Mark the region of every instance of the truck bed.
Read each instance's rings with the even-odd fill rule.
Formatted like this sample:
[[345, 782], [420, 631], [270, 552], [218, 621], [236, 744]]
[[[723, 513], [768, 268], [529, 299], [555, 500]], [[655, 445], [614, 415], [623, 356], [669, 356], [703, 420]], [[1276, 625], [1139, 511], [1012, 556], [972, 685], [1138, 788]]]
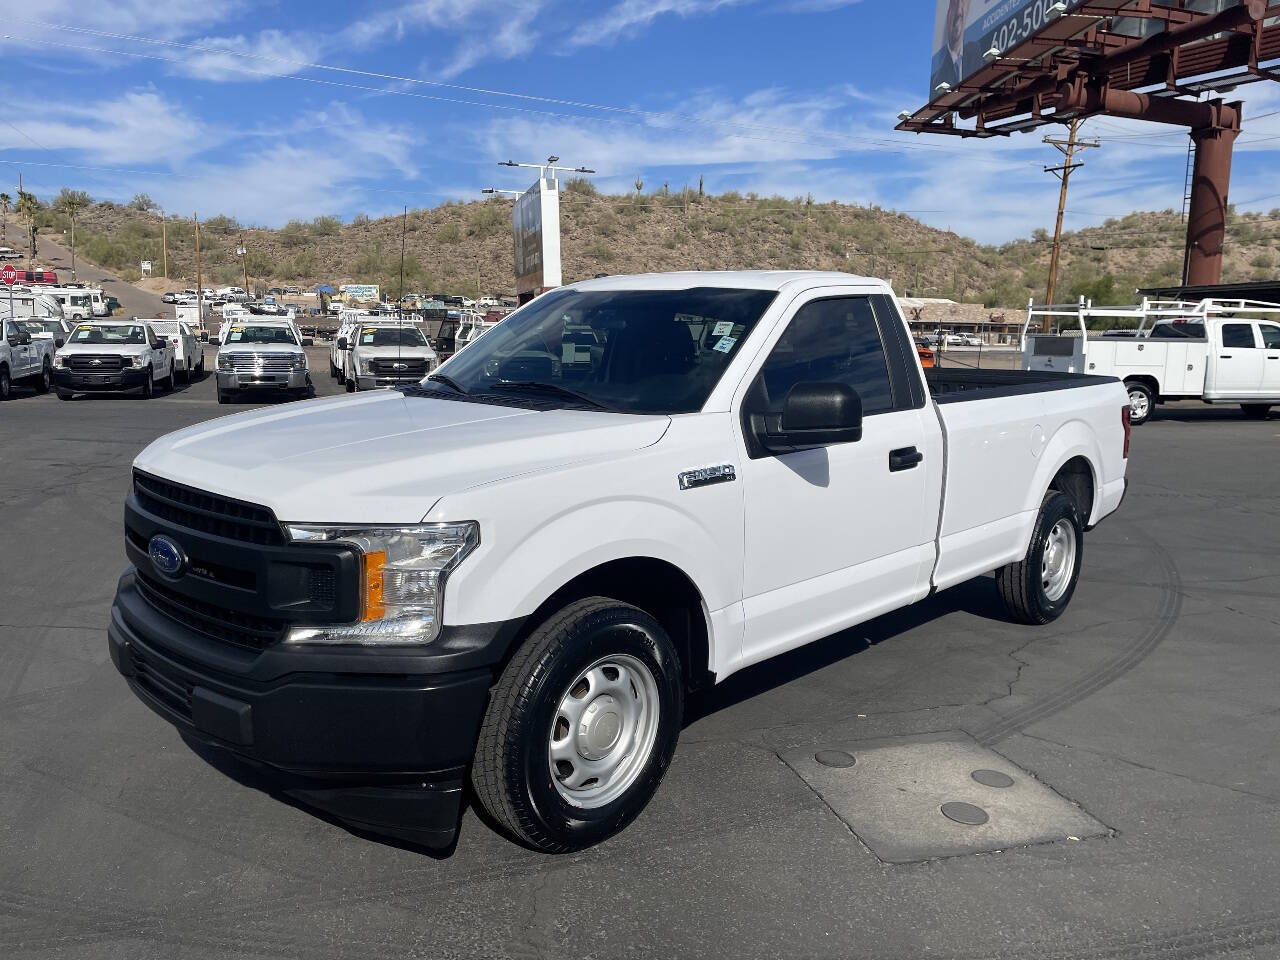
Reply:
[[935, 368], [923, 370], [933, 398], [940, 404], [1040, 393], [1102, 384], [1111, 382], [1116, 378], [1105, 376], [1073, 374], [1064, 372], [985, 369]]

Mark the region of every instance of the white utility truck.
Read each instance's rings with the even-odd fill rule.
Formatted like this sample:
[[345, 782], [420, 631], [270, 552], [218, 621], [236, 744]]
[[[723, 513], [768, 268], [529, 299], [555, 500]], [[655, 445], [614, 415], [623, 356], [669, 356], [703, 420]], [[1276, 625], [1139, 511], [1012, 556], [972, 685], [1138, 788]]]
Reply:
[[[1154, 412], [1157, 404], [1181, 400], [1200, 400], [1207, 404], [1239, 404], [1247, 418], [1264, 419], [1273, 405], [1280, 405], [1280, 304], [1244, 300], [1206, 299], [1195, 302], [1145, 300], [1137, 307], [1096, 307], [1083, 298], [1077, 305], [1029, 307], [1023, 334], [1024, 369], [1113, 376], [1123, 381], [1130, 397], [1132, 424], [1144, 423]], [[1108, 337], [1089, 327], [1120, 325]], [[1047, 325], [1062, 331], [1042, 334], [1031, 329]]]
[[185, 321], [161, 319], [144, 320], [160, 335], [168, 338], [173, 345], [175, 356], [175, 367], [185, 383], [190, 383], [194, 376], [203, 377], [205, 367], [203, 346], [195, 332]]
[[[674, 756], [687, 692], [990, 571], [1012, 620], [1041, 625], [1064, 613], [1080, 578], [1085, 532], [1119, 507], [1126, 486], [1129, 399], [1113, 378], [1034, 372], [922, 368], [889, 284], [834, 272], [725, 272], [605, 277], [557, 289], [534, 299], [416, 385], [223, 418], [159, 438], [137, 457], [125, 511], [126, 571], [119, 582], [108, 629], [110, 656], [135, 693], [187, 737], [227, 750], [275, 776], [293, 796], [355, 826], [442, 847], [454, 838], [465, 778], [494, 821], [515, 838], [549, 852], [585, 847], [621, 830], [649, 801]], [[566, 332], [573, 332], [572, 362], [563, 362]]]
[[437, 355], [421, 331], [411, 322], [391, 319], [356, 325], [337, 345], [344, 359], [344, 381], [348, 392], [397, 386], [401, 384], [418, 382], [439, 364]]
[[75, 394], [138, 390], [144, 398], [151, 398], [157, 388], [173, 390], [176, 365], [174, 348], [168, 339], [153, 329], [147, 321], [101, 319], [77, 324], [66, 343], [55, 353], [53, 361], [53, 382], [60, 400], [71, 400]]
[[51, 385], [55, 344], [53, 338], [40, 336], [31, 326], [38, 326], [38, 322], [22, 318], [15, 319], [4, 317], [0, 322], [3, 327], [3, 336], [0, 340], [0, 401], [11, 399], [13, 383], [28, 383], [41, 393], [47, 393]]

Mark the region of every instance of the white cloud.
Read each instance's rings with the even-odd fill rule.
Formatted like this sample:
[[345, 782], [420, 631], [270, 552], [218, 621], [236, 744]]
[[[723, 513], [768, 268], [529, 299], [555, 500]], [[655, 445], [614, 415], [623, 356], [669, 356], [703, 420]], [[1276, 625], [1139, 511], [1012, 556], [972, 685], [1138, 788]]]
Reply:
[[583, 22], [570, 34], [569, 43], [574, 46], [584, 46], [610, 43], [625, 35], [630, 35], [647, 27], [660, 17], [674, 15], [687, 18], [712, 12], [725, 7], [740, 5], [754, 0], [622, 0], [600, 16]]
[[[147, 0], [44, 0], [40, 5], [26, 8], [33, 19], [122, 34], [137, 34], [164, 39], [187, 35], [193, 31], [206, 30], [237, 15], [245, 8], [244, 0], [166, 0], [159, 2]], [[21, 18], [5, 18], [10, 22], [22, 23]]]
[[299, 72], [301, 63], [314, 62], [320, 52], [315, 45], [315, 34], [291, 34], [272, 29], [261, 31], [255, 37], [225, 36], [204, 38], [193, 42], [202, 49], [179, 55], [180, 60], [174, 71], [194, 78], [217, 82], [261, 80]]

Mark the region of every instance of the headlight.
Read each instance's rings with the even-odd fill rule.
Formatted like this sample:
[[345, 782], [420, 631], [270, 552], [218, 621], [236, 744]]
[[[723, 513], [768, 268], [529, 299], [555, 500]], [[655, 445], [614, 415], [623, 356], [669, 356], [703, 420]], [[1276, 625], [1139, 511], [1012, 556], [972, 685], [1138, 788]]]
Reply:
[[132, 367], [137, 368], [141, 368], [145, 366], [145, 358], [141, 353], [130, 357]]
[[65, 368], [65, 359], [62, 355], [54, 354], [53, 363], [54, 368]]
[[232, 370], [232, 364], [231, 357], [227, 355], [219, 354], [217, 360], [217, 365], [219, 370]]
[[300, 354], [294, 356], [293, 367], [296, 370], [305, 370], [307, 366], [305, 356]]
[[449, 573], [481, 542], [477, 522], [428, 524], [400, 527], [338, 528], [297, 525], [286, 527], [292, 542], [342, 542], [354, 545], [361, 553], [360, 620], [351, 624], [292, 627], [285, 641], [289, 644], [318, 644], [404, 645], [429, 643], [439, 635], [445, 584]]

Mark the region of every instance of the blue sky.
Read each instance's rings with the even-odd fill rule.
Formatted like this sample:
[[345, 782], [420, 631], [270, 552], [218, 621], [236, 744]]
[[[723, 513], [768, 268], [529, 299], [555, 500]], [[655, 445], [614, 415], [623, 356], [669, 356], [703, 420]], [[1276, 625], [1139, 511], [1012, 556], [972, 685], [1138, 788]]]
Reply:
[[[667, 180], [673, 189], [705, 177], [707, 188], [878, 204], [988, 242], [1006, 241], [1052, 225], [1057, 183], [1041, 169], [1058, 157], [1039, 132], [981, 142], [893, 133], [896, 112], [925, 100], [934, 7], [923, 0], [596, 0], [414, 0], [386, 2], [317, 0], [45, 0], [41, 4], [3, 3], [6, 121], [0, 128], [1, 179], [15, 182], [19, 166], [29, 189], [47, 197], [66, 184], [117, 201], [143, 190], [170, 211], [231, 214], [248, 223], [272, 225], [326, 213], [376, 215], [478, 196], [484, 186], [523, 188], [531, 177], [496, 165], [500, 159], [537, 160], [550, 154], [597, 169], [601, 190], [628, 191], [639, 175], [650, 189]], [[1186, 136], [1175, 128], [1098, 118], [1083, 131], [1104, 141], [1073, 181], [1067, 225], [1079, 228], [1132, 210], [1181, 207]], [[1280, 114], [1249, 122], [1237, 145], [1231, 199], [1246, 209], [1280, 208]], [[1247, 117], [1280, 109], [1280, 83], [1239, 88]]]

